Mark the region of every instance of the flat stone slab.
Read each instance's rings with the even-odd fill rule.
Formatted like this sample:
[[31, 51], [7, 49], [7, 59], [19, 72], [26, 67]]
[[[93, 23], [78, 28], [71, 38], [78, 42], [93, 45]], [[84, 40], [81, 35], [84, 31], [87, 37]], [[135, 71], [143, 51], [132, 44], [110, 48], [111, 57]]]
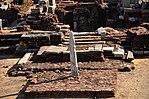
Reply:
[[67, 47], [57, 46], [49, 46], [45, 52], [46, 54], [51, 53], [60, 53], [67, 50], [68, 48]]
[[28, 52], [30, 53], [26, 53], [23, 57], [24, 58], [21, 58], [18, 62], [19, 66], [21, 64], [25, 64], [29, 61], [29, 57], [30, 58], [32, 53]]
[[49, 46], [42, 46], [41, 48], [40, 46], [39, 52], [38, 50], [37, 56], [39, 56], [43, 54], [43, 52], [47, 50]]
[[79, 72], [79, 76], [76, 78], [71, 77], [70, 71], [62, 71], [64, 72], [57, 71], [39, 72], [35, 74], [34, 75], [33, 79], [32, 79], [30, 84], [27, 88], [25, 92], [25, 95], [31, 97], [39, 96], [43, 96], [49, 94], [48, 98], [49, 97], [53, 94], [60, 94], [64, 93], [68, 95], [68, 97], [70, 93], [77, 93], [78, 95], [82, 93], [87, 93], [91, 95], [92, 93], [89, 92], [96, 92], [96, 94], [100, 96], [100, 95], [104, 94], [105, 96], [114, 95], [116, 84], [117, 76], [116, 72], [115, 72], [111, 70], [82, 70], [80, 71]]

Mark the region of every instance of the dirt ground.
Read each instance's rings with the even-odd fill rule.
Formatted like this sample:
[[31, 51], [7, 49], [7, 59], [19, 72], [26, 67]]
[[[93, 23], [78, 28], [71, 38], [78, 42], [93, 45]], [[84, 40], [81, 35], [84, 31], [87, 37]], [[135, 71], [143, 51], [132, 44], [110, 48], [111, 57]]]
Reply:
[[149, 99], [149, 87], [148, 89], [149, 85], [149, 59], [135, 59], [134, 64], [135, 62], [135, 70], [131, 71], [132, 72], [128, 72], [122, 73], [122, 72], [118, 74], [117, 87], [117, 91], [115, 99]]
[[18, 95], [19, 91], [21, 90], [23, 86], [26, 82], [27, 81], [25, 77], [9, 77], [7, 76], [7, 72], [9, 69], [10, 68], [14, 65], [12, 64], [16, 64], [16, 62], [17, 62], [19, 58], [16, 58], [12, 55], [0, 55], [0, 99], [15, 99]]
[[[148, 89], [149, 83], [149, 59], [137, 59], [133, 62], [135, 63], [135, 68], [133, 71], [129, 72], [122, 72], [118, 73], [117, 87], [117, 91], [115, 97], [110, 99], [149, 99], [149, 87]], [[8, 77], [6, 74], [9, 69], [10, 68], [17, 62], [19, 58], [16, 58], [10, 55], [4, 56], [5, 55], [0, 55], [0, 99], [15, 99], [18, 95], [18, 94], [23, 87], [27, 81], [25, 77]]]

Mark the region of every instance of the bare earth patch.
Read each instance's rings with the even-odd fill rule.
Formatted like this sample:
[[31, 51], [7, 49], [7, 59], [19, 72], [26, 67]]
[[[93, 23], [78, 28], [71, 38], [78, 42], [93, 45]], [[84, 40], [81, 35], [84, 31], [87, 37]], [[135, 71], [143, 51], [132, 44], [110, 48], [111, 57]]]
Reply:
[[0, 58], [0, 98], [3, 99], [15, 99], [18, 95], [19, 91], [21, 90], [23, 86], [26, 82], [27, 81], [25, 77], [9, 77], [7, 76], [7, 72], [9, 69], [10, 68], [17, 62], [19, 58], [13, 58], [13, 56], [7, 56], [9, 55], [4, 56], [6, 55], [1, 55]]
[[122, 73], [122, 72], [118, 74], [118, 76], [117, 91], [115, 99], [149, 99], [149, 87], [148, 89], [149, 85], [149, 59], [135, 59], [134, 64], [135, 62], [135, 69], [133, 71], [129, 72]]

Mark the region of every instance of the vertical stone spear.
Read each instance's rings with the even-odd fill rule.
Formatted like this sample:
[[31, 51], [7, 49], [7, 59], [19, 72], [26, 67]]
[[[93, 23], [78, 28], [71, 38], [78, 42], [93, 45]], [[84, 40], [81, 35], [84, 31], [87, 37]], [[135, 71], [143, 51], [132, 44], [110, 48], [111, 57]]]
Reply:
[[2, 30], [2, 19], [0, 19], [0, 30]]
[[76, 49], [74, 37], [73, 31], [70, 31], [69, 38], [69, 45], [70, 55], [71, 69], [71, 75], [74, 77], [78, 76], [78, 69], [77, 58]]

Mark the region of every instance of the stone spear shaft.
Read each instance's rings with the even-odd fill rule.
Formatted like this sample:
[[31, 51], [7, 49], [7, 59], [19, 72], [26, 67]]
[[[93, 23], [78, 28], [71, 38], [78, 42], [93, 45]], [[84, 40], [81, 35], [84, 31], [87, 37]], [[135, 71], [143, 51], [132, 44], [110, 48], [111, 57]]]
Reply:
[[78, 76], [78, 69], [77, 58], [76, 49], [74, 36], [73, 31], [70, 31], [69, 38], [69, 45], [70, 55], [71, 69], [71, 75], [74, 77]]

